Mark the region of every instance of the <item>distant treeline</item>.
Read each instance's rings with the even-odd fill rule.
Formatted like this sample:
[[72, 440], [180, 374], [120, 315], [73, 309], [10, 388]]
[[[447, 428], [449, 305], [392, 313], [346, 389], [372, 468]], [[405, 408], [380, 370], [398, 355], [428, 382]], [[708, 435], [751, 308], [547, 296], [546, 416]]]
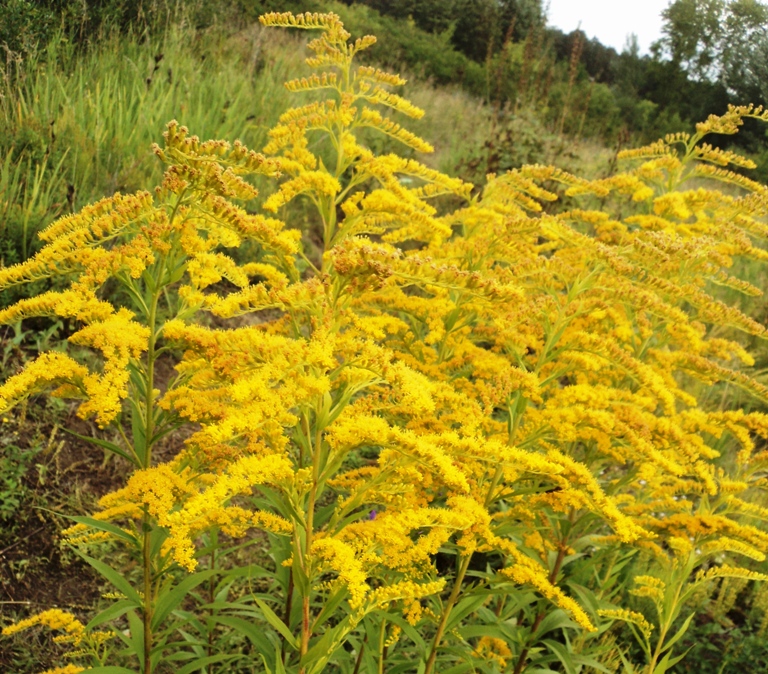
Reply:
[[[617, 111], [619, 124], [632, 132], [664, 131], [704, 119], [708, 114], [724, 110], [728, 103], [768, 102], [768, 6], [757, 0], [673, 0], [664, 13], [663, 36], [648, 55], [640, 55], [637, 42], [630, 39], [621, 53], [578, 31], [567, 34], [548, 26], [542, 0], [353, 0], [344, 0], [349, 4], [364, 4], [384, 15], [407, 21], [426, 32], [446, 39], [453, 49], [474, 62], [487, 64], [490, 74], [486, 95], [506, 100], [525, 95], [526, 76], [534, 69], [540, 83], [557, 79], [557, 69], [571, 78], [571, 60], [579, 58], [575, 84], [604, 85], [611, 89], [612, 98], [601, 92], [602, 114], [613, 119]], [[750, 145], [765, 142], [763, 130], [758, 135], [746, 133], [740, 142]], [[582, 88], [575, 100], [589, 94]], [[617, 131], [615, 122], [605, 130]]]
[[[533, 110], [552, 133], [599, 138], [611, 143], [621, 136], [644, 139], [689, 126], [712, 113], [721, 113], [729, 103], [768, 102], [768, 6], [757, 0], [673, 0], [665, 12], [663, 36], [648, 55], [640, 55], [637, 43], [630, 40], [621, 53], [578, 31], [567, 34], [547, 26], [543, 0], [342, 0], [182, 0], [0, 0], [0, 46], [5, 46], [7, 59], [44, 46], [54, 33], [64, 30], [70, 38], [86, 44], [107, 30], [153, 30], [181, 17], [202, 27], [215, 23], [238, 25], [270, 10], [337, 11], [353, 34], [375, 33], [387, 48], [373, 52], [373, 59], [408, 69], [441, 84], [457, 83], [505, 110]], [[764, 153], [768, 144], [764, 131], [755, 127], [738, 136], [742, 148], [754, 153]]]

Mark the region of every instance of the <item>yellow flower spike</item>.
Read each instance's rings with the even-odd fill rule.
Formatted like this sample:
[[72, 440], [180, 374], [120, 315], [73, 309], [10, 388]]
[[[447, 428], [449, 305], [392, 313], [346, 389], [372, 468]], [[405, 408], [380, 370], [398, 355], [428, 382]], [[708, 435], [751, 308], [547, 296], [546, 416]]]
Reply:
[[720, 536], [713, 540], [703, 544], [700, 549], [702, 555], [716, 554], [724, 552], [729, 552], [744, 556], [762, 563], [766, 558], [766, 554], [753, 546], [738, 540], [725, 536]]
[[45, 626], [52, 630], [59, 630], [65, 632], [65, 641], [70, 642], [76, 645], [80, 644], [85, 634], [85, 626], [70, 613], [59, 609], [50, 609], [36, 615], [3, 628], [2, 633], [6, 637], [38, 625]]
[[591, 632], [597, 632], [596, 628], [586, 613], [576, 601], [569, 597], [558, 587], [550, 582], [544, 569], [529, 558], [518, 553], [513, 566], [502, 569], [501, 574], [510, 578], [519, 584], [527, 584], [532, 586], [548, 599], [567, 613], [584, 629]]
[[[159, 523], [171, 530], [166, 546], [180, 565], [190, 570], [196, 568], [193, 540], [201, 532], [213, 525], [224, 526], [232, 535], [240, 536], [252, 525], [285, 534], [292, 532], [291, 524], [279, 517], [270, 513], [248, 513], [239, 507], [226, 507], [230, 499], [239, 494], [248, 493], [255, 486], [261, 484], [278, 484], [288, 481], [293, 475], [293, 469], [285, 457], [278, 455], [261, 457], [245, 457], [235, 462], [209, 485], [183, 499], [180, 509], [165, 508], [157, 513]], [[168, 492], [157, 492], [165, 498]]]
[[360, 608], [366, 600], [369, 589], [366, 579], [367, 576], [360, 561], [357, 557], [353, 548], [339, 540], [330, 538], [322, 538], [313, 542], [310, 552], [316, 560], [319, 567], [318, 571], [322, 571], [324, 566], [338, 574], [339, 579], [346, 587], [350, 596], [349, 600], [350, 606], [353, 610]]
[[341, 191], [340, 182], [324, 171], [304, 171], [298, 177], [281, 184], [279, 191], [272, 195], [264, 202], [263, 206], [266, 210], [274, 212], [300, 194], [310, 192], [333, 197]]
[[444, 578], [436, 581], [417, 583], [410, 580], [402, 581], [379, 587], [369, 591], [366, 602], [373, 606], [383, 606], [392, 601], [407, 600], [415, 600], [439, 593], [444, 589], [446, 583]]
[[367, 107], [363, 107], [357, 125], [364, 127], [371, 127], [399, 141], [405, 145], [419, 152], [430, 153], [434, 152], [434, 147], [430, 144], [404, 128], [390, 119], [383, 116], [377, 111]]
[[371, 92], [364, 95], [363, 98], [374, 104], [383, 105], [414, 119], [419, 119], [423, 117], [425, 112], [405, 99], [397, 95], [387, 91], [377, 86]]
[[760, 581], [764, 581], [768, 580], [768, 575], [747, 569], [723, 564], [724, 565], [714, 566], [706, 570], [702, 569], [695, 575], [695, 582], [703, 582], [719, 578], [740, 578], [748, 580]]
[[89, 373], [86, 367], [78, 363], [68, 356], [59, 352], [48, 352], [41, 355], [25, 367], [23, 371], [7, 379], [0, 388], [0, 410], [7, 410], [25, 398], [47, 389], [70, 385], [75, 387], [80, 386]]
[[386, 640], [385, 639], [384, 646], [387, 648], [391, 648], [395, 646], [399, 640], [402, 633], [402, 628], [396, 624], [391, 627], [390, 633]]
[[597, 611], [601, 617], [631, 623], [637, 626], [646, 639], [649, 639], [654, 628], [641, 613], [624, 609], [601, 609]]

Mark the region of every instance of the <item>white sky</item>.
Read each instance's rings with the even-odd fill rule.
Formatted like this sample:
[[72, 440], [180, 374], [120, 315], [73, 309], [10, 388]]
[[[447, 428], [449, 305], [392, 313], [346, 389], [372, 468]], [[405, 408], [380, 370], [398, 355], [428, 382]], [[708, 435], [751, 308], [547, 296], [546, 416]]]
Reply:
[[641, 53], [648, 53], [650, 45], [660, 37], [662, 24], [661, 13], [670, 4], [669, 0], [549, 0], [548, 23], [568, 33], [574, 30], [581, 24], [581, 28], [589, 38], [595, 37], [606, 46], [612, 46], [620, 53], [630, 32], [637, 35]]

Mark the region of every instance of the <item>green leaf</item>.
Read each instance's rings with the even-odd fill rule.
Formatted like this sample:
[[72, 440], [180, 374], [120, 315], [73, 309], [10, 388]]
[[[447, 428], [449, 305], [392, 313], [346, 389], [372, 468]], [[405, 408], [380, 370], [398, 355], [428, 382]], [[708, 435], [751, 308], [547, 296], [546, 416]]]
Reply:
[[186, 578], [177, 585], [171, 590], [163, 594], [157, 601], [151, 623], [153, 631], [157, 630], [162, 623], [171, 611], [176, 608], [192, 589], [211, 577], [219, 573], [218, 569], [211, 569], [196, 573]]
[[216, 602], [224, 603], [228, 603], [228, 596], [234, 584], [233, 580], [223, 584], [221, 583], [217, 584], [214, 589], [214, 597]]
[[270, 625], [279, 632], [290, 646], [295, 650], [299, 649], [298, 641], [285, 624], [266, 603], [254, 596], [254, 600], [261, 610], [265, 618]]
[[275, 667], [274, 671], [270, 668], [265, 656], [262, 653], [261, 657], [267, 674], [287, 674], [283, 663], [282, 656], [282, 652], [280, 648], [276, 645], [274, 656]]
[[103, 448], [115, 454], [120, 456], [128, 461], [133, 465], [138, 467], [139, 465], [135, 457], [128, 453], [116, 444], [100, 439], [82, 435], [68, 429], [62, 428], [65, 432], [78, 438], [79, 439]]
[[624, 651], [619, 650], [619, 655], [621, 659], [625, 674], [637, 674], [633, 664], [625, 657]]
[[228, 660], [237, 659], [243, 657], [240, 655], [218, 654], [200, 658], [176, 670], [175, 669], [175, 674], [189, 674], [198, 671], [207, 665]]
[[132, 409], [131, 417], [132, 435], [134, 446], [134, 450], [140, 458], [145, 455], [146, 449], [146, 434], [143, 413], [138, 403], [129, 396], [127, 399]]
[[543, 640], [543, 642], [547, 647], [558, 659], [562, 664], [567, 674], [577, 674], [577, 670], [575, 665], [571, 658], [571, 654], [564, 644], [548, 639]]
[[145, 269], [142, 273], [141, 277], [145, 284], [147, 289], [147, 295], [148, 295], [145, 299], [145, 304], [149, 305], [151, 302], [148, 301], [152, 294], [154, 294], [156, 290], [156, 285], [155, 280], [149, 270]]
[[541, 622], [535, 634], [536, 637], [539, 638], [551, 631], [568, 627], [576, 627], [576, 625], [562, 609], [557, 609], [548, 614]]
[[461, 622], [464, 618], [477, 610], [488, 598], [484, 595], [478, 596], [468, 596], [462, 599], [454, 608], [451, 612], [449, 619], [446, 624], [446, 631], [449, 631]]
[[89, 668], [87, 671], [94, 674], [136, 674], [134, 670], [128, 669], [123, 667], [113, 666], [104, 666], [102, 667]]
[[598, 600], [593, 591], [586, 587], [573, 582], [568, 582], [568, 588], [572, 593], [576, 595], [580, 603], [593, 614], [600, 608]]
[[211, 619], [218, 623], [229, 627], [242, 634], [248, 638], [260, 654], [264, 656], [270, 655], [273, 651], [273, 645], [266, 636], [264, 631], [257, 625], [242, 618], [227, 616], [211, 616]]
[[129, 635], [125, 637], [125, 641], [130, 647], [133, 653], [139, 660], [143, 662], [144, 641], [144, 634], [143, 623], [135, 611], [131, 610], [127, 614], [129, 625]]
[[334, 501], [323, 507], [318, 510], [315, 515], [314, 520], [315, 525], [318, 529], [324, 527], [338, 506], [338, 503]]
[[[168, 538], [170, 534], [169, 530], [164, 527], [152, 524], [150, 532], [150, 538], [151, 556], [154, 558], [159, 556], [163, 545]], [[167, 569], [161, 573], [166, 573]]]
[[681, 639], [688, 629], [693, 618], [696, 613], [691, 613], [680, 628], [675, 635], [668, 640], [664, 646], [665, 651], [673, 647], [675, 643]]
[[314, 631], [317, 631], [333, 614], [336, 609], [347, 596], [347, 591], [345, 587], [340, 587], [324, 605], [323, 608], [313, 624]]
[[459, 628], [458, 632], [462, 637], [466, 639], [482, 637], [486, 636], [504, 640], [509, 640], [509, 635], [500, 625], [492, 625], [484, 624], [482, 625], [469, 625]]
[[[146, 400], [146, 385], [145, 372], [142, 364], [135, 362], [130, 362], [128, 366], [131, 384], [134, 388], [139, 400]], [[127, 399], [133, 410], [139, 409], [138, 402], [134, 398], [134, 396], [129, 396]]]
[[221, 571], [222, 577], [223, 579], [234, 578], [257, 578], [270, 577], [273, 575], [268, 571], [259, 565], [252, 564], [227, 571]]
[[118, 601], [106, 609], [97, 614], [86, 626], [86, 632], [104, 623], [117, 618], [123, 615], [128, 611], [140, 605], [129, 599], [123, 599]]
[[595, 671], [604, 672], [607, 674], [613, 674], [613, 671], [602, 665], [597, 661], [590, 657], [574, 654], [572, 652], [571, 656], [574, 663], [583, 667], [588, 667], [590, 671], [594, 670]]
[[264, 655], [261, 655], [262, 660], [267, 674], [286, 674], [285, 666], [284, 666], [282, 658], [282, 653], [279, 647], [276, 647], [274, 657], [275, 669], [270, 668], [268, 663]]
[[137, 606], [141, 606], [142, 602], [141, 598], [128, 581], [116, 571], [106, 564], [100, 561], [90, 557], [76, 550], [77, 554], [81, 557], [98, 572], [129, 599], [135, 602]]
[[443, 671], [441, 674], [463, 674], [466, 672], [472, 672], [476, 671], [474, 667], [471, 663], [464, 663], [455, 666]]
[[[160, 430], [153, 434], [151, 441], [153, 445], [161, 439], [167, 435], [181, 428], [182, 424], [170, 424], [170, 423], [162, 427]], [[157, 418], [160, 420], [160, 417]]]
[[274, 490], [260, 485], [259, 492], [263, 499], [252, 499], [254, 503], [258, 505], [260, 509], [265, 509], [262, 504], [266, 502], [280, 514], [287, 519], [299, 522], [304, 522], [304, 514], [296, 509], [289, 499]]
[[306, 654], [302, 657], [300, 667], [307, 667], [307, 674], [320, 674], [325, 670], [325, 666], [338, 648], [340, 647], [350, 630], [350, 622], [349, 615], [339, 623], [339, 624], [328, 630], [318, 639], [312, 645]]
[[[192, 648], [193, 652], [203, 658], [207, 650], [208, 643], [200, 640], [200, 637], [181, 629], [177, 629], [176, 632], [181, 635], [184, 639], [183, 643], [187, 646]], [[204, 628], [201, 626], [196, 626], [199, 632], [204, 632]]]
[[[197, 655], [188, 651], [178, 651], [170, 655], [165, 655], [163, 659], [165, 663], [171, 662], [184, 661], [188, 661], [194, 659]], [[186, 642], [177, 642], [182, 645], [186, 645]]]
[[173, 269], [169, 271], [168, 283], [171, 284], [178, 282], [183, 276], [186, 271], [187, 267], [186, 263], [182, 264], [177, 264]]
[[274, 674], [272, 669], [270, 667], [266, 660], [266, 659], [263, 654], [261, 654], [261, 658], [263, 663], [266, 674]]
[[291, 568], [295, 590], [302, 596], [307, 596], [310, 592], [310, 582], [308, 577], [298, 559], [298, 555], [294, 555], [293, 562]]
[[139, 543], [136, 537], [125, 531], [119, 527], [111, 523], [98, 520], [94, 518], [83, 516], [69, 516], [63, 515], [68, 519], [95, 529], [107, 532], [121, 539], [129, 542], [138, 547]]
[[664, 658], [658, 664], [652, 674], [664, 674], [672, 667], [683, 659], [688, 653], [690, 648], [683, 653], [675, 657], [672, 657], [672, 651], [668, 651]]

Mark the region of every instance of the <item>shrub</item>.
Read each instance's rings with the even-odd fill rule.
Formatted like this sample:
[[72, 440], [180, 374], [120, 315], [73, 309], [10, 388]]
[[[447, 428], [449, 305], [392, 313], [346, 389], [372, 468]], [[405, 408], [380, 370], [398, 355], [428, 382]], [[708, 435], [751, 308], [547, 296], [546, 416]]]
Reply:
[[[109, 672], [195, 671], [342, 672], [444, 672], [600, 668], [637, 654], [643, 672], [662, 674], [683, 656], [675, 649], [695, 614], [685, 607], [720, 578], [766, 579], [753, 563], [764, 561], [768, 542], [760, 493], [765, 483], [768, 416], [729, 406], [723, 392], [736, 387], [766, 403], [768, 391], [745, 371], [754, 361], [737, 336], [765, 337], [767, 329], [728, 303], [718, 287], [754, 296], [760, 290], [726, 272], [736, 259], [763, 260], [768, 189], [724, 167], [752, 163], [703, 142], [708, 133], [735, 133], [744, 118], [768, 119], [760, 108], [734, 108], [699, 125], [694, 135], [678, 134], [620, 156], [635, 168], [591, 182], [539, 164], [490, 176], [482, 190], [394, 154], [376, 155], [361, 142], [361, 132], [375, 130], [418, 152], [432, 147], [381, 112], [382, 107], [417, 119], [423, 112], [390, 90], [404, 80], [370, 66], [353, 67], [354, 56], [374, 43], [372, 36], [353, 41], [335, 14], [269, 14], [261, 17], [265, 25], [320, 31], [307, 63], [322, 72], [287, 82], [289, 91], [330, 93], [330, 98], [285, 111], [261, 154], [221, 141], [202, 142], [172, 121], [156, 154], [169, 166], [155, 194], [115, 195], [57, 221], [40, 234], [46, 244], [33, 259], [0, 271], [0, 289], [57, 275], [71, 280], [65, 289], [22, 300], [0, 312], [0, 322], [12, 324], [33, 316], [59, 316], [84, 326], [69, 338], [72, 353], [46, 352], [0, 386], [0, 409], [44, 390], [81, 401], [79, 411], [113, 434], [92, 440], [134, 466], [125, 486], [103, 498], [94, 516], [74, 518], [68, 541], [116, 588], [112, 603], [87, 624], [55, 608], [5, 628], [7, 636], [41, 623], [59, 631], [80, 663], [57, 670]], [[317, 256], [302, 250], [300, 232], [272, 216], [300, 197], [318, 212]], [[268, 215], [248, 213], [233, 202], [256, 198], [249, 174], [279, 179], [279, 188], [261, 203]], [[543, 212], [558, 185], [584, 205], [556, 215]], [[97, 559], [105, 539], [125, 551], [122, 566]], [[622, 622], [639, 643], [634, 650], [605, 633]], [[254, 257], [240, 264], [224, 253], [249, 240]], [[158, 374], [171, 360], [177, 375], [162, 383]], [[184, 428], [182, 449], [167, 445]], [[737, 195], [701, 185], [721, 182]]]

